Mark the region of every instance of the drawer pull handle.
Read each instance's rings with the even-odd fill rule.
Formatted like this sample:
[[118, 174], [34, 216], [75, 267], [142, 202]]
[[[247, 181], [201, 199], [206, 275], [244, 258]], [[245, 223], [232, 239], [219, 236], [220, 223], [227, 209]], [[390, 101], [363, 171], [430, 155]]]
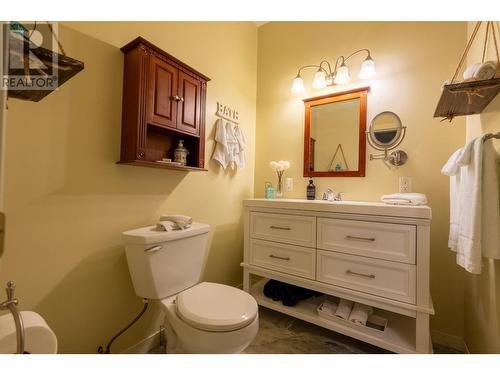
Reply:
[[269, 257], [288, 261], [291, 259], [289, 257], [285, 257], [277, 256], [273, 254], [270, 254]]
[[365, 274], [352, 271], [350, 270], [348, 270], [344, 273], [355, 276], [363, 277], [371, 279], [375, 279], [376, 276], [372, 274]]
[[271, 225], [270, 227], [271, 229], [286, 230], [291, 230], [291, 228], [290, 227], [286, 227], [278, 226]]
[[348, 240], [361, 241], [367, 241], [372, 242], [376, 240], [375, 238], [371, 238], [361, 237], [347, 235], [345, 238]]

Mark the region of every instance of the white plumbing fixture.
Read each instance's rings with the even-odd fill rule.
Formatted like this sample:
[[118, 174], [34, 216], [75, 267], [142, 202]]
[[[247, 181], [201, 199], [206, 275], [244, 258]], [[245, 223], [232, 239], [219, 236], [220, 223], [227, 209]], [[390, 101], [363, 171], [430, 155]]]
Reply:
[[126, 256], [135, 291], [139, 297], [159, 300], [165, 312], [165, 330], [167, 342], [167, 353], [240, 353], [249, 345], [258, 332], [258, 307], [254, 298], [249, 294], [239, 289], [227, 285], [205, 282], [200, 283], [207, 254], [207, 242], [210, 225], [194, 222], [189, 229], [164, 232], [156, 231], [154, 226], [146, 227], [128, 231], [123, 233], [123, 238], [126, 245]]

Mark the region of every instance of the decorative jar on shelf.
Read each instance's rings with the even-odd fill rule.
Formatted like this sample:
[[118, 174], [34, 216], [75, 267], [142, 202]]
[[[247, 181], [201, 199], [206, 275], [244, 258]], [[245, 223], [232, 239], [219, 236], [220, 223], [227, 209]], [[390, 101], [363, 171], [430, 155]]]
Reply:
[[184, 140], [179, 140], [179, 142], [178, 146], [174, 151], [174, 161], [179, 163], [184, 166], [187, 164], [187, 156], [190, 152], [185, 148], [183, 144]]

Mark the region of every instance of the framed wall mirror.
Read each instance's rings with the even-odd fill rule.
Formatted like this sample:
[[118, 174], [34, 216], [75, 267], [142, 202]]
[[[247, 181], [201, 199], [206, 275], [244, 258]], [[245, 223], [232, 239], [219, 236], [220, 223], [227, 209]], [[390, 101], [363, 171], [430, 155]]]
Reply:
[[369, 86], [356, 89], [308, 99], [304, 99], [305, 111], [304, 142], [304, 177], [365, 177], [366, 144], [365, 138], [366, 124], [367, 98]]

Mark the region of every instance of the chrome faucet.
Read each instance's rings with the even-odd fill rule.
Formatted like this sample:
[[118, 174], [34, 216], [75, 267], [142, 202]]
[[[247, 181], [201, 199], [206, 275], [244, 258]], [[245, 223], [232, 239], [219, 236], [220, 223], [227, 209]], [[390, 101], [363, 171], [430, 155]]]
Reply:
[[332, 189], [328, 189], [324, 192], [322, 200], [333, 201], [334, 199], [334, 193]]
[[324, 192], [322, 200], [333, 201], [341, 201], [342, 199], [342, 195], [341, 197], [342, 192], [335, 193], [332, 189], [328, 189]]
[[17, 346], [17, 350], [16, 354], [24, 354], [24, 328], [22, 318], [20, 313], [17, 308], [18, 302], [17, 298], [14, 298], [15, 285], [12, 281], [8, 281], [6, 286], [7, 300], [0, 303], [0, 310], [4, 310], [9, 309], [14, 319], [16, 330]]

